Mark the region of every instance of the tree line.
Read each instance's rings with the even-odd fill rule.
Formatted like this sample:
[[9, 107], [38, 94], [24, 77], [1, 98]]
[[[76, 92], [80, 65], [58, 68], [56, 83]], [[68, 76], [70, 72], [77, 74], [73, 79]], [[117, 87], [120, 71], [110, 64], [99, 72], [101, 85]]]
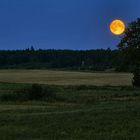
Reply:
[[1, 50], [0, 53], [0, 68], [3, 69], [9, 68], [13, 68], [38, 69], [61, 69], [88, 70], [101, 71], [109, 69], [124, 70], [128, 68], [125, 68], [125, 69], [121, 66], [123, 57], [120, 57], [120, 51], [118, 50], [105, 49], [89, 50], [58, 50], [52, 49], [44, 50], [40, 49], [36, 50], [32, 47], [25, 50]]

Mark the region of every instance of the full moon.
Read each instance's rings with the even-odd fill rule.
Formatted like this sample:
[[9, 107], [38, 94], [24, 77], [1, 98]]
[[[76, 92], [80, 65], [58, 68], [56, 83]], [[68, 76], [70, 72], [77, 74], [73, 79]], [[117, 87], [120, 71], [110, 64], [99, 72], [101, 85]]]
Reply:
[[112, 21], [110, 25], [110, 30], [113, 34], [118, 35], [122, 35], [120, 34], [124, 33], [125, 29], [125, 25], [123, 21], [121, 20], [115, 19], [117, 20]]

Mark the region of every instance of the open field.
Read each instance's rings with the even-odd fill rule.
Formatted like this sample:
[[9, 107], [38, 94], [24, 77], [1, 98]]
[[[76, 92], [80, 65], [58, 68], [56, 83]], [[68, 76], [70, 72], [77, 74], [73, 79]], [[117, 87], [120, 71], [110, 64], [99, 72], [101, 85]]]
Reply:
[[20, 83], [38, 83], [42, 84], [61, 85], [94, 85], [101, 86], [105, 85], [120, 86], [118, 85], [125, 86], [123, 85], [130, 86], [131, 84], [132, 78], [132, 74], [128, 73], [96, 73], [78, 72], [72, 72], [60, 71], [42, 70], [0, 70], [0, 82]]
[[[0, 101], [0, 140], [43, 140], [45, 139], [50, 140], [112, 140], [139, 140], [140, 136], [140, 90], [136, 88], [128, 87], [114, 87], [78, 86], [53, 86], [56, 91], [56, 95], [55, 100], [51, 101], [14, 101]], [[2, 95], [7, 94], [14, 94], [15, 90], [28, 86], [28, 84], [8, 84], [0, 83], [0, 100]]]
[[[0, 70], [0, 140], [64, 140], [119, 140], [130, 139], [139, 140], [140, 136], [140, 89], [131, 86], [132, 75], [128, 73], [95, 73], [73, 72], [38, 70]], [[43, 91], [36, 85], [36, 90], [32, 89], [32, 83], [40, 83]], [[40, 98], [29, 98], [31, 97], [42, 97]], [[39, 95], [35, 94], [37, 91]]]

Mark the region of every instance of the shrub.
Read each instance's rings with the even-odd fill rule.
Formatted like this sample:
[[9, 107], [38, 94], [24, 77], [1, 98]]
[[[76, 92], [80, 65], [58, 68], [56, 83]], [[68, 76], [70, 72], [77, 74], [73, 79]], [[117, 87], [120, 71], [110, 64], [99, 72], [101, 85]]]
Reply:
[[45, 96], [43, 92], [42, 86], [38, 84], [34, 84], [31, 86], [32, 87], [27, 90], [28, 95], [28, 99], [31, 100], [39, 100], [43, 98]]
[[55, 96], [53, 89], [49, 86], [47, 85], [44, 86], [39, 84], [33, 84], [30, 88], [24, 89], [24, 91], [29, 101], [30, 100], [47, 100], [48, 101], [54, 98]]
[[0, 100], [3, 101], [16, 101], [18, 99], [18, 95], [16, 94], [9, 93], [7, 94], [3, 94], [0, 96]]
[[3, 101], [21, 101], [36, 100], [43, 100], [50, 101], [55, 100], [55, 96], [54, 92], [52, 88], [48, 86], [43, 86], [38, 84], [34, 84], [28, 87], [24, 88], [23, 88], [19, 90], [12, 92], [14, 93], [3, 94], [0, 96], [0, 100]]

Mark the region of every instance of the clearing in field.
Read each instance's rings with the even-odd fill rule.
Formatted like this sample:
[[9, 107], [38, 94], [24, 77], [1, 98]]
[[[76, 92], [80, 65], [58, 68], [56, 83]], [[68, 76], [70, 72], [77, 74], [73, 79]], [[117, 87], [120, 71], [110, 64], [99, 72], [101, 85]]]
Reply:
[[106, 85], [117, 86], [122, 86], [127, 85], [125, 86], [130, 86], [132, 81], [132, 74], [128, 73], [99, 73], [81, 72], [75, 72], [61, 71], [43, 70], [0, 70], [0, 82], [19, 83], [38, 83], [42, 84], [59, 85], [91, 85], [102, 86]]

